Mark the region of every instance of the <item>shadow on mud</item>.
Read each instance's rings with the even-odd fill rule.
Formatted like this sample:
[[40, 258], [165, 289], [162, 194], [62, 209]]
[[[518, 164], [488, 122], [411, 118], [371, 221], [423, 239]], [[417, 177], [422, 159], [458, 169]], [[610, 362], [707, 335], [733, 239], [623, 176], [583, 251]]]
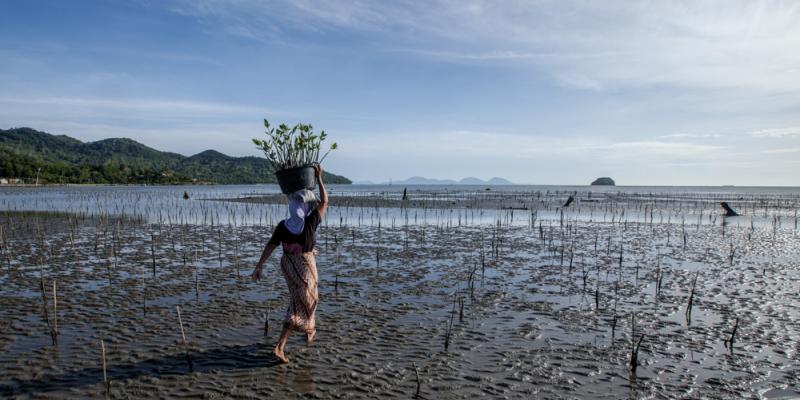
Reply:
[[[228, 346], [192, 354], [194, 372], [214, 372], [273, 367], [282, 364], [271, 352], [271, 347], [261, 343], [241, 346]], [[97, 368], [89, 368], [56, 375], [44, 375], [37, 379], [25, 380], [11, 380], [0, 383], [0, 397], [32, 395], [36, 393], [68, 390], [102, 383], [103, 375], [102, 369], [98, 366]], [[190, 373], [185, 354], [180, 352], [172, 355], [128, 364], [108, 363], [107, 372], [113, 390], [115, 381], [138, 378], [147, 376], [158, 377], [174, 375], [185, 375]]]

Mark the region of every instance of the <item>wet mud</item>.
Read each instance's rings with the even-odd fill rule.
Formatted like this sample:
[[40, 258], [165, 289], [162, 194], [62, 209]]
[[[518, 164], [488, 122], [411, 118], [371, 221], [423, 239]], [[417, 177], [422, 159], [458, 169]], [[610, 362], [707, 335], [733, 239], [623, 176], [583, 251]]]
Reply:
[[[2, 252], [0, 256], [0, 394], [3, 398], [260, 398], [410, 398], [418, 391], [423, 398], [784, 398], [800, 396], [799, 327], [800, 233], [789, 224], [756, 226], [748, 223], [713, 224], [684, 219], [579, 218], [554, 212], [550, 218], [495, 213], [488, 224], [440, 213], [420, 224], [406, 218], [335, 218], [346, 211], [334, 209], [318, 233], [320, 292], [316, 342], [308, 348], [302, 335], [294, 335], [286, 349], [291, 362], [283, 366], [271, 354], [287, 301], [285, 285], [277, 269], [278, 257], [270, 259], [259, 284], [248, 278], [272, 227], [268, 217], [262, 223], [222, 218], [181, 223], [172, 208], [163, 207], [160, 219], [84, 212], [73, 213], [4, 211], [0, 216]], [[191, 363], [182, 341], [176, 306], [180, 307]], [[635, 372], [631, 367], [632, 347], [641, 337]], [[100, 340], [104, 343], [108, 384], [104, 384]], [[227, 202], [208, 202], [202, 207], [227, 207]]]

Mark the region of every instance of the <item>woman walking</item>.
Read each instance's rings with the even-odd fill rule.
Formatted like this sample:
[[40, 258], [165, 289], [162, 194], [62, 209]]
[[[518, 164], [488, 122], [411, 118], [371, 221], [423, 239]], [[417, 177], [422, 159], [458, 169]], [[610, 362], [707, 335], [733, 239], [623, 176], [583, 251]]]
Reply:
[[273, 352], [277, 358], [286, 364], [288, 360], [284, 353], [286, 342], [293, 331], [305, 332], [309, 346], [315, 337], [315, 313], [318, 302], [318, 276], [314, 251], [316, 231], [327, 210], [328, 204], [328, 196], [322, 180], [322, 170], [320, 166], [315, 166], [315, 175], [320, 191], [320, 199], [311, 191], [305, 189], [289, 194], [289, 217], [277, 225], [260, 258], [251, 276], [255, 282], [261, 279], [263, 265], [272, 253], [281, 244], [283, 248], [283, 255], [280, 262], [280, 270], [286, 281], [289, 292], [289, 304], [284, 318], [282, 332]]

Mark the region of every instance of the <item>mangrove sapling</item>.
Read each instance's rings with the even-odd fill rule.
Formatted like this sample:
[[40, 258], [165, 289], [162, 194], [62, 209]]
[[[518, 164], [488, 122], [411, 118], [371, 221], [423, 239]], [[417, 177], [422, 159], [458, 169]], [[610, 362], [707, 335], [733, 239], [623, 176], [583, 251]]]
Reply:
[[570, 256], [569, 261], [568, 274], [570, 274], [571, 275], [573, 267], [574, 249], [574, 247], [571, 247], [570, 250]]
[[312, 126], [307, 124], [298, 124], [291, 128], [284, 124], [280, 124], [276, 129], [268, 121], [264, 119], [265, 134], [269, 136], [267, 140], [252, 139], [257, 148], [261, 149], [267, 158], [277, 170], [281, 170], [321, 163], [331, 151], [337, 149], [337, 144], [333, 143], [324, 155], [320, 158], [321, 143], [328, 137], [323, 129], [318, 136], [314, 132]]
[[696, 285], [699, 273], [697, 270], [693, 279], [692, 285], [688, 300], [687, 305], [685, 312], [687, 324], [687, 326], [691, 324], [691, 317], [693, 305], [693, 301], [695, 293]]
[[663, 277], [663, 273], [661, 268], [659, 264], [656, 273], [656, 278], [655, 297], [655, 301], [657, 302], [659, 298], [661, 290]]
[[11, 271], [10, 266], [10, 250], [8, 246], [7, 236], [4, 229], [4, 225], [0, 225], [0, 254], [6, 261], [9, 275]]
[[638, 365], [639, 365], [638, 358], [640, 347], [645, 335], [641, 333], [637, 342], [635, 335], [635, 317], [636, 316], [632, 315], [631, 340], [631, 349], [630, 362], [629, 364], [631, 373], [635, 375]]
[[107, 257], [107, 261], [106, 265], [107, 273], [109, 281], [109, 285], [111, 282], [111, 271], [115, 266], [114, 248], [113, 244], [110, 244], [105, 246], [108, 252]]
[[583, 291], [584, 295], [586, 291], [587, 281], [588, 275], [589, 273], [590, 272], [585, 269], [585, 265], [582, 264], [582, 271]]
[[446, 329], [444, 345], [444, 351], [448, 351], [449, 346], [451, 339], [452, 329], [454, 321], [456, 310], [456, 303], [458, 296], [458, 292], [454, 296], [453, 308], [450, 315], [449, 323], [446, 323]]
[[617, 325], [618, 319], [618, 317], [616, 313], [616, 309], [615, 309], [611, 323], [612, 331], [612, 336], [611, 343], [613, 347], [613, 345], [615, 338], [615, 330]]
[[468, 279], [468, 285], [470, 292], [470, 298], [474, 300], [474, 287], [475, 277], [477, 269], [477, 265], [476, 264], [470, 272]]
[[465, 299], [461, 296], [458, 296], [459, 310], [459, 322], [460, 324], [463, 323], [464, 300]]
[[734, 347], [735, 336], [737, 332], [739, 323], [739, 319], [738, 316], [735, 320], [735, 322], [730, 334], [729, 338], [724, 340], [724, 346], [732, 353], [733, 353]]
[[599, 280], [596, 281], [596, 286], [594, 295], [595, 301], [595, 311], [597, 314], [600, 310], [600, 303]]
[[418, 369], [415, 363], [412, 360], [412, 365], [414, 369], [415, 373], [416, 383], [416, 389], [414, 397], [416, 399], [420, 398], [421, 382]]

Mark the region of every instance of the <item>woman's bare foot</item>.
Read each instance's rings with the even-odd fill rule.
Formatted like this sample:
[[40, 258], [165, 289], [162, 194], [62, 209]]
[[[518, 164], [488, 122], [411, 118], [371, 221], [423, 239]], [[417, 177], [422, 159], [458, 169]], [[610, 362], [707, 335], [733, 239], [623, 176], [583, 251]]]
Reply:
[[316, 330], [313, 331], [307, 334], [307, 345], [309, 345], [310, 346], [312, 344], [316, 334]]
[[288, 358], [284, 355], [283, 349], [279, 349], [277, 346], [273, 351], [273, 354], [283, 363], [287, 363], [289, 362]]

